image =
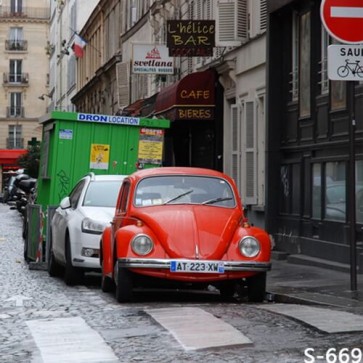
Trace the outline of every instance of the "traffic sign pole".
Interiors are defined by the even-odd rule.
[[[320,11],[322,22],[328,33],[334,38],[343,43],[354,44],[363,43],[363,5],[362,0],[322,0]],[[355,170],[356,166],[355,147],[355,83],[351,79],[348,86],[349,104],[349,169],[348,186],[349,184],[348,203],[349,231],[350,249],[350,285],[352,291],[357,291],[357,269],[356,216],[356,174]]]

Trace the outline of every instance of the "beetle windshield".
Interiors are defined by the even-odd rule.
[[[231,187],[227,181],[222,178],[198,176],[172,175],[174,176],[159,176],[146,178],[140,181],[137,187],[134,200],[135,206],[148,206],[166,204],[200,204],[224,207],[233,207],[237,204]]]

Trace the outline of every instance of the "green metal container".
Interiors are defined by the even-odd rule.
[[[53,208],[58,205],[63,198],[68,195],[79,179],[91,171],[97,174],[113,174],[128,175],[140,168],[147,168],[161,166],[162,162],[164,130],[170,127],[170,121],[166,119],[154,119],[119,116],[54,111],[40,119],[43,129],[39,175],[37,185],[37,203],[46,217],[49,206]],[[38,244],[40,240],[34,241],[28,236],[28,252],[41,249],[34,248],[33,244]],[[28,256],[29,259],[38,260],[39,256]],[[43,227],[43,241],[47,238]],[[47,226],[45,216],[42,226]]]

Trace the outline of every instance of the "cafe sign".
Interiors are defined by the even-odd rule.
[[[167,47],[169,50],[169,56],[176,57],[195,57],[212,56],[215,45],[215,20],[167,20]]]
[[[134,44],[133,46],[132,69],[132,73],[137,74],[174,74],[174,58],[168,56],[168,48],[164,45],[144,44]]]

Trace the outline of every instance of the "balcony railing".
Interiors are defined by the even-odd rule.
[[[0,18],[20,18],[41,19],[49,19],[50,17],[50,8],[45,7],[43,8],[21,7],[23,8],[14,9],[10,7],[4,6],[3,5],[0,9]]]
[[[7,138],[6,143],[7,141],[7,149],[23,149],[24,147],[24,138]]]
[[[10,118],[24,117],[24,107],[18,106],[10,106],[8,107],[7,108],[7,117]]]
[[[28,47],[28,41],[26,40],[13,40],[9,39],[11,40],[5,40],[5,50],[10,51],[27,51]]]
[[[27,73],[11,73],[5,72],[3,75],[3,82],[4,84],[20,86],[18,85],[28,85],[29,81],[29,74]]]

